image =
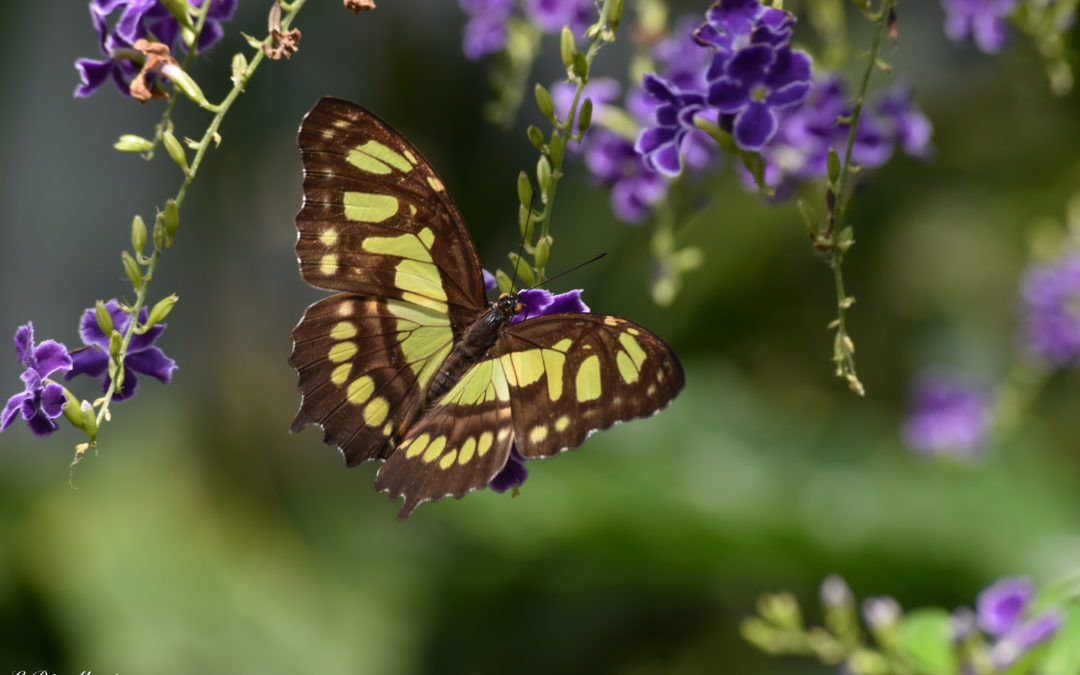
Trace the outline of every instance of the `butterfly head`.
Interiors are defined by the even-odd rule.
[[[499,313],[507,320],[508,320],[522,311],[524,306],[520,301],[517,293],[501,293],[496,303]]]

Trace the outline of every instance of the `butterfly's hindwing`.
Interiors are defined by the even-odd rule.
[[[513,435],[513,427],[509,388],[500,361],[488,358],[472,366],[455,385],[416,420],[399,446],[380,469],[375,488],[389,493],[392,499],[405,498],[399,517],[405,518],[422,502],[452,496],[459,498],[472,491],[487,486],[506,463]]]
[[[550,456],[579,445],[593,432],[630,419],[651,416],[667,405],[684,385],[684,374],[680,363],[672,350],[662,340],[640,325],[615,316],[596,314],[554,314],[535,318],[509,327],[496,347],[509,384],[517,448],[527,458]]]
[[[421,407],[424,391],[452,346],[453,336],[447,317],[424,307],[397,300],[348,295],[336,295],[313,304],[293,332],[294,348],[289,362],[298,370],[302,402],[292,426],[294,431],[312,422],[323,427],[326,442],[340,447],[349,465],[388,456]]]
[[[459,212],[437,175],[414,147],[374,115],[353,104],[338,99],[324,98],[308,113],[301,126],[298,139],[304,167],[304,204],[296,219],[299,233],[296,249],[303,278],[315,287],[373,296],[402,299],[450,315],[457,330],[485,302],[479,262]]]

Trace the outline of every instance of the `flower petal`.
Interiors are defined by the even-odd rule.
[[[57,371],[68,372],[72,366],[72,359],[66,346],[53,340],[46,340],[36,347],[34,354],[37,372],[45,379]]]
[[[33,367],[34,351],[34,332],[32,322],[28,322],[25,325],[18,327],[14,336],[14,344],[18,359],[23,366],[27,368]]]
[[[1034,590],[1030,581],[1023,578],[1011,578],[1000,580],[980,593],[976,604],[979,622],[983,629],[992,636],[1000,637],[1012,630],[1020,620],[1021,616],[1034,595]],[[932,396],[935,392],[928,392],[924,396]],[[940,396],[946,396],[949,392],[942,392]]]
[[[653,73],[648,73],[643,77],[642,84],[643,89],[655,99],[662,102],[678,103],[678,98],[676,88],[671,82]]]
[[[811,61],[809,55],[800,50],[792,50],[788,48],[775,51],[775,61],[771,64],[764,82],[772,89],[779,89],[793,82],[809,82],[811,78]]]
[[[566,313],[590,313],[590,308],[581,300],[582,289],[576,289],[563,293],[554,295],[551,302],[544,312],[545,314]]]
[[[749,102],[749,89],[741,83],[727,79],[720,79],[709,86],[708,103],[723,113],[734,113],[743,109]]]
[[[650,154],[647,158],[650,164],[654,169],[663,174],[670,177],[678,176],[681,172],[681,163],[679,153],[679,144],[675,142],[671,142],[662,146],[656,151]]]
[[[525,459],[517,450],[516,444],[514,443],[507,461],[503,468],[490,482],[489,487],[496,492],[501,493],[521,486],[527,478],[528,472],[525,466]]]
[[[31,394],[27,392],[20,392],[10,397],[7,402],[0,415],[0,431],[4,430],[12,423],[20,409],[24,401],[28,398],[32,398]]]
[[[171,379],[173,371],[177,369],[175,361],[165,355],[161,348],[152,347],[142,351],[129,354],[125,360],[125,365],[127,369],[154,377],[164,383],[168,383]]]
[[[496,289],[497,283],[494,275],[486,269],[482,269],[482,274],[485,291],[492,291]]]
[[[72,369],[66,373],[65,379],[69,380],[80,374],[86,374],[93,378],[101,377],[106,374],[109,358],[105,351],[95,346],[90,346],[89,348],[77,350],[71,354],[72,364]]]
[[[643,155],[653,152],[662,145],[673,141],[678,131],[669,127],[649,127],[642,130],[638,137],[634,147],[635,151]]]
[[[89,59],[78,59],[75,63],[75,67],[79,74],[80,82],[74,92],[74,97],[85,98],[90,96],[104,84],[113,68],[112,60],[97,61]]]
[[[123,401],[133,396],[137,389],[138,383],[138,379],[134,372],[130,368],[125,365],[123,382],[120,390],[114,393],[112,401]],[[111,377],[105,377],[103,383],[102,391],[107,392],[111,383]]]
[[[753,151],[760,150],[775,134],[778,124],[775,115],[765,104],[758,102],[751,102],[741,114],[735,120],[734,135],[736,142],[740,148]]]
[[[47,436],[59,429],[58,425],[51,419],[35,408],[29,416],[25,416],[26,408],[24,404],[24,417],[30,430],[37,436]]]
[[[788,85],[778,89],[774,89],[766,98],[765,102],[771,108],[780,110],[801,104],[807,97],[811,88],[811,83],[808,81],[795,81]]]
[[[772,48],[762,45],[753,45],[739,50],[730,60],[727,67],[727,76],[746,85],[752,85],[763,81],[767,72],[776,58],[776,53]]]
[[[54,382],[46,385],[41,394],[40,409],[43,414],[50,419],[54,419],[62,414],[64,406],[66,402],[66,396],[62,387]]]

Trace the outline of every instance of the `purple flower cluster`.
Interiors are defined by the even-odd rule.
[[[502,50],[507,40],[507,26],[515,8],[514,0],[459,0],[461,7],[468,16],[463,38],[463,51],[468,59],[477,60],[489,54]],[[592,0],[522,0],[521,9],[527,21],[548,33],[557,33],[565,26],[569,26],[575,35],[580,35],[595,16],[596,10]]]
[[[929,372],[916,379],[912,396],[910,415],[903,426],[903,435],[908,446],[919,452],[935,455],[944,455],[968,460],[980,451],[985,441],[991,420],[989,396],[981,389],[966,382],[955,376],[937,372]]]
[[[25,390],[10,397],[0,415],[0,430],[7,429],[19,412],[35,435],[42,436],[50,434],[58,428],[55,420],[62,412],[67,399],[62,386],[46,380],[54,375],[71,371],[72,359],[65,345],[52,340],[46,340],[39,345],[35,343],[32,322],[17,329],[14,339],[15,348],[19,361],[25,369],[21,377]]]
[[[124,375],[120,390],[114,393],[113,401],[121,401],[130,398],[135,392],[137,385],[136,373],[152,376],[164,383],[169,383],[173,372],[177,367],[174,361],[166,356],[162,350],[153,345],[166,328],[166,324],[158,323],[142,334],[133,334],[124,361]],[[102,378],[102,391],[106,391],[112,382],[108,374],[109,336],[104,333],[98,323],[94,309],[87,309],[81,319],[79,329],[80,336],[87,348],[73,354],[73,367],[64,378],[69,380],[80,374],[85,374],[93,378]],[[110,300],[105,306],[112,319],[115,330],[125,335],[132,317],[122,310],[116,300]],[[140,313],[140,321],[145,323],[148,313],[144,307]]]
[[[747,151],[760,151],[777,133],[780,112],[800,105],[808,96],[811,86],[811,60],[805,52],[790,48],[794,15],[786,11],[765,7],[756,0],[719,0],[706,13],[707,21],[694,32],[694,41],[712,53],[703,80],[676,82],[657,74],[646,75],[642,86],[658,102],[655,123],[642,130],[635,146],[653,169],[669,176],[678,175],[682,171],[681,150],[687,134],[696,129],[694,119],[700,116],[730,130],[737,145]]]
[[[1063,616],[1059,611],[1051,610],[1032,616],[1031,608],[1034,590],[1030,581],[1022,578],[1001,580],[981,592],[977,599],[975,621],[958,621],[957,639],[964,639],[977,626],[993,639],[990,649],[990,659],[995,669],[1001,671],[1008,668],[1033,647],[1051,638],[1061,627]]]
[[[78,59],[75,64],[81,80],[75,91],[75,97],[89,97],[111,77],[122,94],[128,95],[131,81],[139,71],[140,54],[132,47],[136,40],[144,38],[167,45],[173,51],[187,47],[181,39],[181,25],[160,0],[90,0],[89,6],[92,22],[98,37],[99,47],[104,59]],[[222,23],[231,19],[236,9],[238,0],[188,0],[193,7],[200,8],[206,1],[211,2],[205,23],[196,45],[199,52],[208,49],[221,39],[224,34]],[[110,29],[108,17],[118,11],[118,17]]]
[[[782,113],[777,132],[772,140],[761,152],[766,161],[765,178],[768,185],[781,191],[795,184],[827,176],[828,151],[833,148],[843,157],[846,150],[851,124],[839,121],[852,115],[852,105],[842,79],[836,75],[815,80],[805,104]],[[900,85],[884,92],[864,106],[860,116],[852,150],[852,161],[866,168],[877,168],[887,163],[898,147],[907,154],[924,159],[933,151],[930,143],[932,125],[914,103],[910,87]]]
[[[48,378],[61,375],[68,381],[80,374],[103,379],[102,391],[107,390],[111,382],[108,373],[109,336],[99,326],[95,309],[91,308],[84,312],[80,322],[80,335],[86,347],[70,352],[66,346],[53,340],[35,344],[33,325],[29,323],[17,329],[14,340],[17,357],[25,369],[21,377],[25,390],[9,398],[0,416],[0,431],[7,428],[19,412],[34,434],[41,436],[50,434],[59,428],[55,420],[63,411],[68,399],[64,387]],[[156,324],[144,333],[132,335],[124,361],[124,380],[120,391],[114,392],[113,401],[121,401],[133,395],[137,385],[136,372],[149,375],[167,383],[177,365],[153,344],[166,328],[165,324]],[[117,300],[110,300],[105,306],[115,329],[123,335],[130,324],[131,317],[121,309]],[[148,313],[144,307],[139,319],[145,323]]]
[[[1030,351],[1057,367],[1069,366],[1080,362],[1080,249],[1055,262],[1033,266],[1026,272],[1020,287],[1022,327],[1022,337]]]
[[[590,308],[581,300],[582,289],[576,289],[560,294],[555,294],[543,289],[528,289],[520,292],[517,297],[523,306],[522,311],[512,319],[511,323],[517,323],[531,317],[560,313],[590,313]],[[527,478],[528,472],[525,466],[526,458],[522,456],[514,443],[511,448],[510,455],[505,466],[492,480],[488,485],[492,490],[501,493],[521,486]],[[492,290],[494,283],[487,289]]]
[[[945,32],[952,41],[961,41],[971,36],[981,51],[994,54],[1003,48],[1007,39],[1006,17],[1019,5],[1019,0],[941,0],[946,14]]]

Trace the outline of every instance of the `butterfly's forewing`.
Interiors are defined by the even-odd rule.
[[[581,444],[590,433],[623,421],[654,414],[668,404],[684,385],[683,369],[673,351],[655,335],[635,323],[614,316],[591,314],[556,314],[533,319],[509,327],[484,360],[473,366],[449,392],[420,415],[397,450],[381,468],[375,487],[405,500],[399,517],[407,517],[419,503],[447,496],[459,497],[489,484],[506,463],[512,441],[526,458],[550,456]]]
[[[531,319],[509,327],[495,347],[509,386],[513,414],[514,434],[518,449],[525,458],[547,457],[581,444],[591,433],[631,419],[651,416],[667,405],[684,386],[683,368],[672,349],[658,337],[638,324],[615,316],[598,314],[554,314]]]
[[[384,459],[391,451],[420,408],[424,389],[452,346],[453,337],[447,317],[427,308],[396,300],[340,294],[311,305],[293,332],[294,348],[289,362],[298,371],[302,402],[292,427],[295,432],[310,422],[323,427],[326,442],[340,447],[349,466],[371,459]]]
[[[375,488],[389,493],[392,499],[405,497],[399,518],[406,518],[420,503],[448,496],[461,497],[474,490],[486,487],[506,463],[512,441],[513,429],[509,389],[500,362],[495,359],[486,359],[472,366],[453,388],[441,397],[416,420],[395,452],[379,470]]]
[[[304,204],[296,219],[299,235],[296,247],[303,279],[316,287],[368,296],[401,299],[449,315],[457,333],[485,301],[479,261],[459,212],[434,171],[410,143],[370,112],[341,99],[323,98],[313,107],[302,123],[298,137],[304,168]]]

